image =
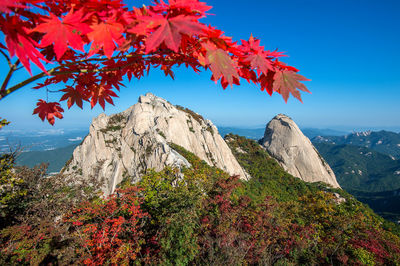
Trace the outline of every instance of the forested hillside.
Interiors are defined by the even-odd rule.
[[[314,143],[315,146],[334,171],[338,181],[343,188],[350,191],[353,190],[360,190],[370,192],[376,192],[396,189],[400,187],[400,160],[393,160],[393,158],[388,155],[380,153],[368,148],[350,145],[345,145],[318,143]]]
[[[340,145],[321,143],[314,143],[315,146],[330,165],[335,173],[338,181],[342,187],[362,202],[367,204],[376,212],[384,218],[394,221],[400,221],[400,198],[398,192],[400,189],[400,160],[395,160],[388,155],[380,153],[368,148],[350,145]]]
[[[396,190],[391,190],[380,192],[373,192],[357,191],[355,190],[351,192],[357,199],[371,207],[376,213],[389,220],[395,221],[400,224],[400,189],[394,189]]]

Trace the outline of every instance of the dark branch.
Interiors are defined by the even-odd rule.
[[[8,84],[10,79],[11,79],[12,75],[17,68],[20,62],[18,59],[10,68],[10,69],[0,89],[0,92],[1,98],[6,91],[7,90],[5,90]]]
[[[108,72],[113,71],[120,70],[129,66],[138,63],[136,62],[131,62],[119,67],[99,69],[85,69],[85,68],[77,70],[65,71],[57,71],[59,69],[87,62],[94,61],[100,62],[109,60],[114,59],[121,59],[126,58],[139,57],[148,60],[153,59],[150,57],[156,54],[141,55],[129,54],[129,55],[110,57],[112,58],[98,58],[84,59],[74,62],[61,65],[51,69],[47,72],[50,76],[71,74],[76,73],[83,73],[104,72]],[[4,99],[7,96],[13,92],[35,81],[47,76],[46,72],[42,72],[8,89],[7,90],[5,85],[4,90],[0,90],[0,100]],[[165,59],[165,61],[177,61],[170,59]],[[14,68],[13,72],[16,70]]]
[[[3,54],[3,55],[6,59],[10,68],[12,68],[12,65],[14,64],[12,64],[10,59],[4,51],[0,49],[0,53]]]

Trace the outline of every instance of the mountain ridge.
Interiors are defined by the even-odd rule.
[[[97,176],[106,180],[104,191],[111,194],[122,180],[129,177],[133,182],[137,182],[145,171],[150,168],[160,171],[167,165],[179,168],[191,166],[188,162],[173,149],[169,143],[174,143],[195,154],[210,165],[218,167],[232,175],[238,174],[242,179],[249,179],[248,175],[239,164],[211,121],[205,119],[200,115],[186,108],[172,105],[167,101],[148,93],[139,97],[138,103],[132,106],[123,112],[109,116],[102,114],[93,120],[89,134],[75,150],[71,162],[62,170],[66,174],[80,176],[85,179],[92,175]]]
[[[391,132],[389,131],[382,130],[380,131],[372,131],[354,132],[350,134],[343,136],[318,136],[312,139],[312,142],[317,143],[345,144],[370,148],[374,150],[391,156],[398,159],[400,158],[400,133]]]

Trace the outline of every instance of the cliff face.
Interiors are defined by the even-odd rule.
[[[224,170],[232,175],[237,174],[243,179],[250,178],[241,167],[211,121],[204,119],[199,115],[187,109],[175,106],[163,99],[149,93],[144,96],[140,96],[138,103],[121,113],[109,116],[102,114],[93,120],[89,133],[80,146],[75,149],[72,160],[63,169],[64,173],[83,178],[94,176],[105,181],[104,192],[108,194],[112,193],[120,182],[125,178],[131,178],[133,182],[138,181],[146,169],[152,168],[159,172],[167,165],[180,168],[184,166],[190,166],[187,160],[170,147],[168,143],[174,143],[183,147],[205,161],[209,164]]]
[[[301,131],[292,119],[285,115],[280,114],[275,117],[267,124],[262,143],[263,147],[268,151],[271,156],[275,158],[282,167],[289,173],[307,182],[316,182],[320,181],[328,184],[334,187],[340,187],[337,181],[334,173],[330,167],[314,147],[311,142]]]

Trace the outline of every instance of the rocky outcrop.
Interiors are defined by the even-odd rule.
[[[301,131],[292,119],[285,115],[279,114],[270,121],[266,127],[263,139],[261,141],[263,146],[271,156],[275,158],[282,167],[289,173],[307,182],[316,182],[320,181],[328,184],[335,188],[340,187],[337,181],[334,173],[330,167],[314,147],[311,142]]]
[[[160,171],[167,165],[179,168],[191,166],[186,159],[170,147],[169,143],[174,143],[193,153],[211,165],[222,169],[232,175],[237,174],[243,179],[250,178],[241,167],[225,142],[212,122],[185,108],[173,105],[163,99],[149,93],[144,96],[140,96],[138,103],[121,113],[109,116],[102,114],[93,119],[89,134],[74,151],[72,160],[63,168],[64,173],[74,176],[85,178],[92,176],[105,180],[104,192],[108,194],[112,193],[120,182],[125,178],[131,178],[133,182],[138,181],[143,173],[150,168]]]

